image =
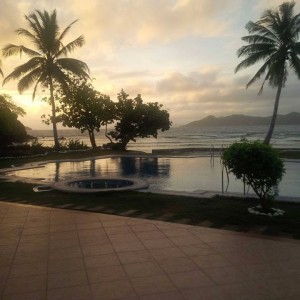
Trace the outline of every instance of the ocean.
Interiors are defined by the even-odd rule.
[[[131,150],[143,151],[150,154],[152,150],[163,149],[177,149],[182,148],[186,149],[205,148],[220,148],[225,147],[242,138],[250,140],[263,140],[269,127],[267,126],[229,126],[225,127],[204,127],[198,128],[174,127],[165,132],[159,132],[157,139],[153,138],[138,138],[136,142],[129,142],[127,149]],[[271,142],[275,148],[285,148],[289,149],[300,148],[300,125],[278,125],[275,128]],[[58,134],[62,141],[66,141],[70,139],[78,139],[86,144],[90,146],[89,138],[87,133],[81,134],[80,130],[72,129],[58,130]],[[53,135],[52,130],[28,130],[28,134],[37,137],[39,142],[45,146],[49,146],[53,145]],[[110,141],[104,135],[104,130],[100,130],[96,135],[96,141],[98,147]]]

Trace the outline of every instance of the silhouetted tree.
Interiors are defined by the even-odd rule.
[[[25,111],[21,108],[15,105],[11,99],[8,95],[0,95],[0,148],[6,147],[14,142],[19,143],[27,141],[29,137],[26,132],[26,130],[24,126],[21,122],[17,120],[18,115],[25,116]]]
[[[158,130],[165,131],[169,129],[171,125],[169,118],[169,113],[165,110],[162,109],[162,105],[155,102],[144,103],[140,95],[133,99],[129,99],[127,94],[122,89],[118,96],[118,101],[116,104],[116,115],[115,119],[117,122],[113,131],[108,134],[118,142],[122,150],[126,150],[126,147],[130,140],[135,142],[137,137],[143,138],[152,136],[157,138]]]
[[[61,89],[60,104],[61,115],[59,117],[64,126],[73,127],[79,129],[83,132],[87,131],[89,134],[90,141],[93,148],[97,147],[95,139],[95,131],[99,132],[101,126],[105,125],[113,122],[115,106],[108,96],[102,94],[94,89],[91,84],[88,83],[79,79],[73,79],[73,83],[68,92],[66,93]]]
[[[33,98],[34,100],[37,88],[40,85],[45,88],[49,88],[50,94],[50,101],[52,112],[52,118],[55,148],[59,150],[59,145],[56,122],[56,110],[54,96],[54,83],[57,82],[67,89],[70,80],[68,73],[74,74],[85,78],[89,78],[87,65],[83,62],[79,60],[67,57],[68,54],[78,47],[81,47],[84,43],[84,37],[80,36],[71,42],[64,44],[63,39],[69,31],[71,27],[77,20],[73,22],[60,33],[59,27],[57,23],[57,19],[56,10],[53,10],[50,14],[46,11],[41,11],[37,10],[24,18],[28,21],[29,30],[21,28],[17,29],[16,33],[29,39],[34,46],[35,50],[29,48],[22,45],[7,44],[2,50],[3,57],[25,53],[30,59],[25,63],[15,68],[13,72],[8,75],[4,80],[4,84],[13,79],[17,79],[21,78],[18,83],[18,89],[20,93],[27,89],[34,83]]]
[[[248,21],[246,28],[250,34],[241,39],[249,44],[241,47],[237,53],[239,57],[245,56],[246,58],[235,68],[235,72],[253,65],[258,62],[263,61],[263,64],[251,80],[247,83],[247,88],[266,73],[262,86],[258,94],[262,93],[264,84],[267,80],[271,87],[277,87],[277,92],[274,107],[273,114],[268,132],[263,143],[269,143],[271,139],[275,125],[280,97],[282,88],[283,88],[287,79],[288,71],[288,67],[294,70],[299,79],[300,77],[300,44],[298,41],[300,30],[300,14],[294,14],[295,1],[282,3],[276,10],[267,10],[257,22]]]

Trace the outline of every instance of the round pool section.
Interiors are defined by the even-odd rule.
[[[52,188],[60,191],[74,193],[95,193],[104,192],[123,191],[143,189],[148,187],[148,183],[142,179],[118,177],[119,178],[105,177],[85,177],[81,178],[56,182],[52,185]]]

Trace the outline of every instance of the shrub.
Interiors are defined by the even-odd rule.
[[[73,150],[71,151],[78,150],[82,150],[89,149],[89,147],[84,143],[78,139],[71,139],[67,141],[60,142],[60,149],[63,150]]]
[[[277,189],[272,188],[280,182],[285,171],[283,162],[276,150],[271,147],[273,146],[257,141],[252,142],[245,140],[233,144],[223,152],[222,159],[229,172],[231,172],[235,175],[237,179],[242,179],[247,184],[251,186],[253,190],[260,199],[263,209],[267,211],[270,209],[270,205],[272,201],[277,194]]]

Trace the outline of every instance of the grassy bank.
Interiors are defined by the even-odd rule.
[[[276,207],[286,211],[285,215],[274,218],[249,214],[247,208],[257,204],[256,200],[232,198],[217,197],[213,199],[194,198],[179,196],[160,195],[156,194],[132,192],[86,195],[69,194],[56,191],[38,193],[32,192],[33,185],[22,183],[12,183],[0,181],[0,200],[18,203],[45,206],[58,207],[62,207],[70,209],[81,209],[127,216],[162,220],[172,222],[176,222],[209,227],[226,229],[245,232],[257,232],[270,235],[275,235],[300,239],[300,205],[289,203],[276,203]]]

